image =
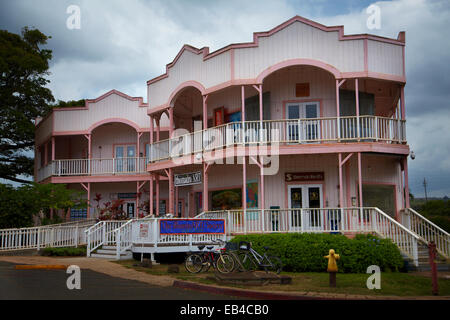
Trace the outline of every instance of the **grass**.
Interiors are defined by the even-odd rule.
[[[292,277],[292,284],[286,285],[272,284],[261,286],[221,284],[221,286],[250,289],[261,291],[300,292],[313,292],[355,295],[396,296],[404,297],[409,296],[431,296],[431,278],[423,276],[406,273],[392,272],[385,272],[381,274],[381,289],[377,290],[369,290],[365,284],[370,274],[337,274],[337,288],[329,288],[329,277],[328,273],[300,273],[282,272],[282,275],[286,275]],[[155,265],[151,268],[145,268],[138,266],[139,262],[132,260],[125,261],[116,261],[120,265],[153,275],[159,275],[170,276],[177,279],[206,284],[218,284],[213,280],[209,278],[215,276],[212,268],[207,273],[193,274],[188,273],[182,264],[179,265],[180,272],[175,274],[167,273],[168,264]],[[438,283],[440,296],[450,296],[450,279],[439,279]]]

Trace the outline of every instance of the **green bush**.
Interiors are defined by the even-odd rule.
[[[399,271],[405,265],[398,247],[388,239],[381,239],[372,235],[357,235],[354,239],[350,239],[342,235],[332,234],[296,233],[298,234],[277,234],[255,235],[243,235],[237,236],[231,240],[232,242],[247,241],[252,242],[252,247],[261,254],[264,252],[263,246],[271,247],[269,254],[276,255],[281,258],[283,265],[283,270],[295,272],[326,272],[327,266],[327,260],[323,256],[328,255],[329,249],[334,249],[336,253],[340,255],[340,260],[338,260],[338,268],[339,272],[348,273],[365,273],[369,265],[378,265],[382,271]]]
[[[80,247],[76,248],[72,247],[64,247],[60,248],[46,248],[42,249],[41,254],[41,255],[46,256],[86,256],[86,248],[84,247]]]

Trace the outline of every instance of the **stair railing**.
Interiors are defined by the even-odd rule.
[[[132,231],[133,221],[135,220],[129,220],[129,221],[123,224],[115,230],[116,242],[116,259],[120,261],[120,255],[124,252],[132,247]]]
[[[432,241],[436,244],[436,248],[439,253],[448,259],[450,256],[450,234],[423,216],[413,209],[408,208],[402,212],[401,217],[401,222],[405,227],[409,229],[415,233],[427,243]]]
[[[103,244],[105,239],[105,223],[104,221],[100,221],[85,231],[86,235],[87,251],[87,257],[90,257],[92,252]]]
[[[377,208],[372,208],[372,221],[373,231],[385,238],[388,238],[392,240],[402,252],[409,256],[412,259],[415,266],[418,266],[418,242],[420,241],[420,237],[413,232],[379,209]]]

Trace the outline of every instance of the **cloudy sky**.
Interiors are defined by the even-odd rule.
[[[146,99],[146,81],[165,72],[165,65],[173,60],[184,43],[200,48],[207,45],[213,51],[231,43],[252,41],[252,34],[256,31],[266,31],[296,15],[302,16],[329,26],[344,25],[345,34],[370,33],[396,38],[399,31],[406,31],[406,61],[407,83],[405,90],[407,114],[407,139],[417,158],[409,161],[410,177],[410,190],[416,197],[424,197],[423,178],[427,178],[429,195],[436,196],[450,195],[450,42],[447,29],[450,22],[450,0],[400,0],[394,1],[328,0],[305,1],[283,0],[226,0],[125,0],[0,0],[0,28],[18,34],[23,26],[33,26],[52,37],[47,46],[54,51],[51,63],[50,87],[56,99],[71,100],[96,97],[113,88],[134,96],[142,96]],[[366,22],[368,17],[366,9],[371,4],[377,4],[381,10],[381,29],[368,30]],[[78,5],[81,11],[81,28],[71,30],[66,27],[67,9],[71,5]]]

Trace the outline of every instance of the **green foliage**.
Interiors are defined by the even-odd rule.
[[[38,214],[40,211],[47,212],[51,209],[59,210],[57,209],[80,208],[86,206],[86,201],[81,199],[84,193],[68,189],[64,184],[34,184],[26,185],[16,188],[9,185],[0,184],[0,229],[5,228],[15,228],[33,226],[33,216]],[[41,221],[44,223],[47,221]]]
[[[23,28],[21,36],[4,30],[0,30],[0,144],[0,178],[20,182],[31,182],[17,177],[19,175],[33,176],[33,158],[26,154],[33,150],[35,127],[34,122],[35,118],[45,116],[52,108],[48,105],[54,101],[51,91],[46,87],[49,81],[45,78],[48,74],[49,62],[52,57],[51,50],[40,48],[46,44],[49,38],[38,30]]]
[[[54,108],[61,108],[80,107],[84,107],[85,105],[85,100],[83,99],[79,100],[71,100],[66,102],[61,100],[58,100],[58,103],[52,106]]]
[[[421,201],[423,202],[416,201],[412,203],[412,208],[431,221],[440,227],[450,233],[450,201],[446,200],[430,200],[428,201]]]
[[[41,255],[44,256],[86,256],[86,247],[80,247],[76,248],[72,247],[64,247],[60,248],[45,248],[41,251]]]
[[[260,253],[264,252],[263,246],[270,246],[270,253],[279,256],[283,263],[283,270],[295,272],[326,272],[327,266],[327,260],[323,257],[329,253],[329,249],[334,249],[337,254],[341,257],[338,261],[338,270],[342,273],[365,273],[369,265],[378,265],[382,271],[398,271],[403,268],[404,262],[398,248],[388,239],[381,239],[372,235],[357,235],[354,239],[350,239],[342,235],[328,234],[301,233],[291,234],[244,235],[233,238],[232,242],[247,241],[252,242],[253,248]]]

